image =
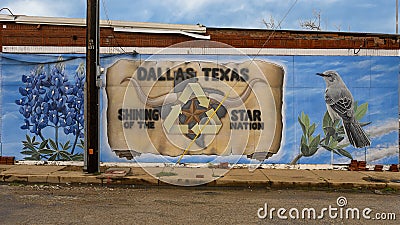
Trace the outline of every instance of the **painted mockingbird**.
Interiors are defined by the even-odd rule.
[[[340,76],[336,71],[331,70],[321,73],[317,73],[317,75],[322,76],[326,83],[325,100],[328,112],[332,120],[341,119],[345,129],[345,132],[350,142],[354,147],[359,148],[370,146],[371,142],[359,123],[354,116],[354,102],[353,97],[351,93],[343,81]]]

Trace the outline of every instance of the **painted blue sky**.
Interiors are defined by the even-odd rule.
[[[100,0],[101,8],[101,19],[130,21],[187,24],[195,24],[199,23],[209,27],[265,28],[262,22],[263,18],[268,21],[272,17],[277,22],[282,21],[281,29],[300,29],[300,21],[314,19],[313,12],[320,12],[321,18],[321,26],[322,30],[382,33],[395,33],[395,12],[395,0],[317,0],[208,0],[166,0],[162,1],[156,0]],[[77,18],[86,18],[86,0],[3,0],[0,7],[8,7],[15,15],[43,16]]]

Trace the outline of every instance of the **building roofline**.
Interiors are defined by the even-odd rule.
[[[388,38],[395,38],[400,39],[400,35],[398,34],[377,33],[342,31],[325,31],[303,30],[293,30],[281,29],[277,30],[257,28],[245,28],[223,27],[208,27],[199,24],[195,25],[185,24],[153,23],[151,22],[133,22],[114,20],[100,20],[100,27],[107,27],[115,29],[117,31],[133,32],[166,33],[194,33],[197,38],[196,34],[205,34],[208,28],[210,30],[236,30],[259,31],[273,31],[281,33],[284,32],[304,33],[311,34],[339,34],[345,36],[372,36]],[[12,15],[0,14],[0,22],[13,22],[21,24],[30,24],[76,26],[86,26],[86,19],[78,18],[52,17],[17,15]],[[208,39],[207,37],[202,39]]]
[[[206,33],[206,27],[201,25],[175,24],[158,23],[142,22],[132,22],[113,20],[100,20],[100,27],[121,28],[133,28],[146,29],[169,30],[177,30],[185,32],[196,33],[202,34]],[[10,15],[0,14],[0,22],[13,22],[23,24],[59,25],[74,26],[86,26],[86,19],[74,18],[52,17],[27,16],[25,15]]]

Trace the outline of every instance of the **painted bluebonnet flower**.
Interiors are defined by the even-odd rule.
[[[42,65],[28,75],[22,75],[22,82],[26,85],[23,87],[19,87],[20,99],[16,100],[16,104],[20,106],[19,111],[24,117],[24,124],[20,127],[32,133],[39,136],[43,141],[47,140],[43,135],[42,130],[51,127],[55,129],[55,146],[52,147],[58,150],[58,146],[59,130],[62,130],[67,135],[72,134],[75,138],[72,147],[71,154],[73,154],[79,138],[83,138],[84,118],[84,94],[85,70],[83,63],[80,65],[74,75],[72,83],[70,82],[65,72],[65,63],[59,62],[52,66],[45,67]]]
[[[83,138],[84,136],[83,132],[84,124],[84,93],[85,73],[85,69],[83,64],[81,64],[76,71],[74,75],[74,84],[67,86],[67,92],[68,94],[64,104],[66,104],[66,112],[64,118],[60,122],[64,129],[64,133],[68,135],[72,133],[75,137]]]

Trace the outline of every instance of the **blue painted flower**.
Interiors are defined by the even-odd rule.
[[[52,65],[49,73],[43,66],[39,66],[28,75],[22,75],[21,79],[25,86],[18,88],[21,98],[14,102],[20,106],[19,111],[24,118],[24,123],[20,129],[28,130],[32,133],[40,136],[44,142],[42,130],[51,127],[56,129],[56,143],[58,138],[58,129],[60,129],[67,135],[72,133],[75,137],[74,148],[78,138],[83,138],[84,118],[84,96],[83,91],[85,79],[84,68],[83,64],[79,66],[71,81],[68,78],[65,72],[65,65],[61,62]]]

